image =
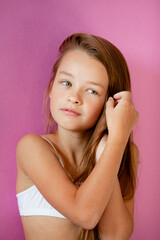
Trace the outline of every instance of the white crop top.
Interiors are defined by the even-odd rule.
[[[54,217],[67,218],[64,216],[48,203],[47,201],[39,191],[35,185],[32,186],[24,191],[21,192],[16,194],[20,216],[31,216],[33,215],[50,216]],[[65,169],[61,158],[53,144],[47,139],[43,137],[42,137],[50,143],[58,155],[59,159],[60,162],[63,168]],[[72,181],[74,181],[69,173],[65,170],[70,177]]]

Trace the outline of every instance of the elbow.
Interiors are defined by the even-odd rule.
[[[101,214],[101,209],[100,209],[94,204],[89,204],[85,202],[87,201],[79,201],[79,198],[75,205],[75,208],[73,209],[75,222],[74,220],[72,221],[76,223],[76,224],[84,229],[89,230],[91,230],[95,228],[99,221],[103,212]]]
[[[78,225],[87,230],[91,230],[95,228],[98,223],[99,220],[97,214],[94,214],[82,212],[83,213],[79,214],[79,215],[77,223]]]
[[[94,229],[97,224],[96,222],[91,219],[85,218],[87,219],[84,219],[80,221],[79,222],[79,226],[80,226],[85,229],[88,230],[90,230]]]
[[[87,230],[91,230],[95,228],[97,224],[97,222],[92,220],[93,219],[86,218],[83,222],[83,226],[82,227]]]

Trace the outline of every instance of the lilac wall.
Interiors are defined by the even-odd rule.
[[[159,85],[160,68],[158,65],[160,61],[159,47],[160,39],[159,29],[160,17],[160,2],[155,0],[136,0],[132,1],[124,0],[118,1],[114,0],[110,1],[104,0],[99,1],[93,0],[61,0],[57,1],[51,0],[13,0],[0,0],[0,81],[1,85],[0,90],[0,138],[1,144],[0,157],[0,188],[1,192],[0,199],[0,239],[6,240],[11,239],[21,240],[24,239],[21,222],[18,212],[15,194],[16,174],[16,146],[18,141],[24,134],[31,133],[43,134],[43,117],[41,113],[41,108],[44,90],[49,80],[52,66],[57,54],[57,50],[58,46],[65,37],[74,32],[83,31],[102,36],[113,42],[116,46],[120,48],[127,60],[130,70],[133,88],[133,96],[135,104],[140,114],[140,118],[135,130],[135,140],[140,150],[139,185],[136,195],[135,208],[135,228],[132,240],[158,240],[160,233],[159,227],[160,217],[160,188],[159,184],[160,180],[159,173],[160,163],[158,158],[159,150],[159,116],[160,112],[159,103]]]

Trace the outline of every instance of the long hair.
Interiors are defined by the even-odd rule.
[[[75,33],[65,39],[62,43],[59,48],[59,55],[53,67],[53,74],[44,95],[43,108],[48,109],[46,113],[47,115],[46,133],[50,133],[54,132],[54,120],[52,117],[49,107],[49,97],[56,74],[59,66],[64,55],[69,51],[76,50],[78,49],[84,51],[104,65],[107,71],[109,80],[109,84],[108,88],[107,97],[113,96],[116,93],[122,91],[131,91],[131,86],[130,77],[126,61],[121,52],[111,43],[105,39],[101,37],[89,34],[83,33]],[[84,152],[82,160],[80,164],[80,171],[77,175],[75,182],[83,182],[91,172],[95,165],[95,156],[97,147],[101,139],[105,133],[107,134],[108,132],[105,114],[105,109],[104,107],[101,113],[96,124],[92,129],[92,133]],[[126,146],[118,173],[118,177],[120,184],[123,199],[130,200],[134,195],[136,186],[136,181],[134,160],[132,143],[133,145],[133,133],[131,133]],[[90,240],[99,239],[98,234],[98,230],[97,226],[92,230],[87,230],[79,227],[79,231],[78,235],[77,240]]]

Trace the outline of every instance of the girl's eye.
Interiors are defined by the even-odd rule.
[[[98,94],[95,90],[89,89],[88,92],[90,92],[92,94],[97,95]]]
[[[61,83],[66,86],[71,86],[71,83],[67,81],[62,81]]]

